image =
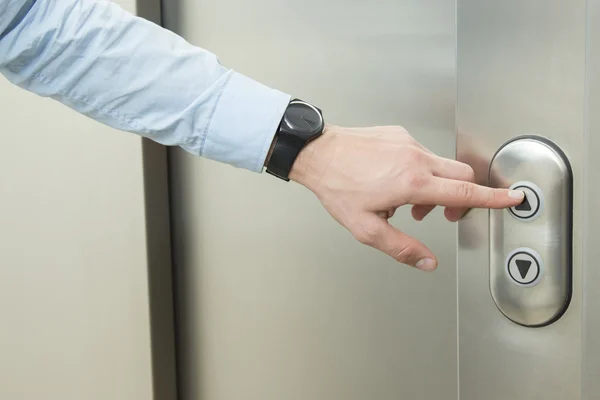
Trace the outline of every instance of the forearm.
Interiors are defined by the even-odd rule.
[[[129,14],[113,3],[99,0],[37,0],[27,12],[18,14],[26,0],[0,0],[0,10],[5,11],[0,20],[0,65],[0,71],[12,82],[39,95],[54,98],[81,113],[115,128],[140,134],[163,144],[179,146],[192,153],[255,171],[261,170],[275,132],[290,97],[260,84],[222,66],[213,54],[188,43],[176,35],[154,24]]]

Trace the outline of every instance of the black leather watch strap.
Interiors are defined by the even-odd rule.
[[[302,141],[296,137],[285,132],[280,132],[276,138],[272,153],[268,163],[268,167],[266,172],[286,181],[289,181],[289,173],[299,153],[303,147]]]
[[[289,175],[295,161],[299,154],[306,144],[317,137],[322,134],[324,127],[324,122],[321,110],[314,106],[298,99],[294,99],[289,104],[279,126],[269,161],[267,163],[267,172],[285,181],[289,181]]]

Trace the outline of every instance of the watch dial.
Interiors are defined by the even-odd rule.
[[[306,103],[302,102],[292,101],[288,107],[285,114],[284,119],[285,124],[293,131],[309,138],[323,130],[324,121],[321,115],[316,108]]]

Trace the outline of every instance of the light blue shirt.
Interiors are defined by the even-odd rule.
[[[222,66],[215,55],[188,43],[178,36],[150,22],[134,16],[112,2],[100,0],[0,0],[0,73],[16,85],[39,95],[53,98],[83,114],[112,127],[144,136],[165,145],[178,146],[194,154],[257,172],[261,171],[271,143],[290,97]]]

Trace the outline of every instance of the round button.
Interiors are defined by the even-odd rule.
[[[506,261],[507,272],[513,282],[519,285],[528,287],[536,285],[539,281],[542,275],[542,263],[541,258],[538,253],[531,249],[527,248],[518,248],[509,254]]]
[[[520,220],[532,220],[538,217],[543,207],[543,199],[540,188],[530,182],[518,182],[510,186],[510,190],[521,190],[525,195],[523,202],[515,207],[511,207],[509,211],[514,217]]]

